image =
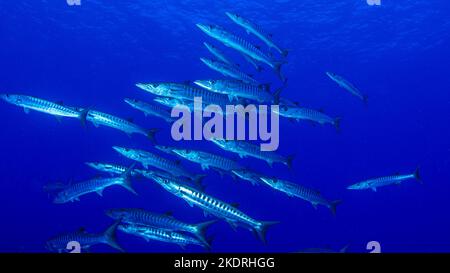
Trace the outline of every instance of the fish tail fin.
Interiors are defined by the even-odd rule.
[[[331,211],[334,216],[336,215],[336,210],[337,204],[338,206],[341,202],[342,204],[342,200],[335,200],[334,202],[333,200],[329,206],[330,211]]]
[[[89,111],[89,109],[83,109],[80,113],[80,121],[83,127],[87,126],[86,125],[87,116]]]
[[[290,50],[288,49],[284,49],[282,51],[281,49],[281,54],[285,59],[288,55]]]
[[[419,167],[417,167],[413,174],[415,179],[420,183],[423,184],[423,181],[421,176],[420,173]]]
[[[295,154],[293,154],[289,156],[286,158],[285,164],[289,167],[287,168],[291,169],[292,167],[292,163],[295,157]]]
[[[204,186],[202,182],[203,180],[207,175],[203,174],[199,174],[194,176],[193,182],[202,189],[204,189]]]
[[[273,101],[275,105],[278,105],[280,100],[280,95],[283,90],[284,90],[285,86],[284,84],[283,86],[282,86],[275,90],[274,95],[273,93],[274,99],[274,101]]]
[[[207,245],[209,249],[210,247],[210,242],[206,237],[206,232],[207,230],[210,226],[218,221],[217,219],[213,220],[212,220],[200,223],[196,225],[195,230],[195,235],[206,247]]]
[[[281,67],[282,65],[288,63],[285,61],[276,61],[274,64],[274,69],[277,75],[284,84],[287,80],[281,72]]]
[[[267,243],[266,236],[267,229],[271,226],[279,223],[279,221],[266,221],[262,222],[259,222],[261,223],[257,226],[253,227],[254,232],[261,241],[265,244]]]
[[[150,140],[151,141],[156,144],[156,141],[155,134],[160,130],[155,128],[153,129],[148,130],[147,135],[147,136]]]
[[[122,183],[120,183],[120,185],[129,191],[136,195],[138,195],[136,191],[133,188],[131,182],[131,175],[136,163],[133,163],[122,175],[121,177],[123,178]]]
[[[340,132],[340,127],[341,119],[342,118],[338,117],[336,118],[335,118],[333,123],[335,127],[337,132]]]
[[[116,232],[117,228],[121,221],[119,220],[118,220],[106,230],[103,234],[103,239],[105,243],[114,248],[122,252],[124,252],[124,251],[121,246],[117,243],[116,238]]]

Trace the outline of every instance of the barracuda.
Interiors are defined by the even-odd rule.
[[[417,168],[414,173],[410,174],[403,175],[399,174],[371,179],[357,183],[347,187],[347,189],[354,190],[365,190],[370,189],[376,192],[378,187],[381,187],[396,184],[398,185],[407,180],[411,180],[414,179],[419,182],[422,183],[421,177],[419,172],[419,168]]]
[[[207,58],[200,58],[201,61],[210,68],[218,72],[227,77],[228,77],[243,81],[243,82],[255,84],[259,84],[257,80],[256,80],[251,76],[241,71],[238,67],[219,61],[212,60]]]
[[[61,104],[48,101],[38,98],[30,96],[17,94],[0,94],[0,98],[11,104],[21,107],[23,107],[25,113],[29,113],[29,110],[32,110],[52,115],[57,117],[61,117],[80,118],[80,111],[75,108],[65,106]]]
[[[79,201],[79,198],[84,195],[95,192],[101,196],[103,196],[103,191],[107,188],[115,185],[119,185],[136,195],[137,194],[131,185],[130,175],[133,167],[130,167],[127,171],[120,176],[119,177],[94,179],[90,180],[69,185],[69,186],[58,193],[57,194],[54,200],[54,203],[59,204],[70,202]]]
[[[355,86],[348,81],[342,77],[334,73],[330,72],[326,72],[326,75],[335,82],[341,87],[360,99],[366,104],[368,103],[368,99],[367,95],[363,95]]]
[[[234,230],[235,230],[239,224],[251,230],[264,242],[266,242],[265,234],[268,227],[278,223],[273,221],[259,221],[252,218],[238,209],[238,208],[206,194],[193,188],[176,183],[167,178],[159,177],[157,182],[164,188],[171,193],[187,202],[191,207],[196,206],[203,210],[206,214],[210,214],[227,221]]]
[[[268,33],[260,26],[246,19],[239,15],[234,13],[226,12],[226,15],[234,22],[245,29],[248,34],[252,33],[253,34],[263,41],[269,48],[273,48],[279,52],[285,58],[288,54],[288,50],[283,50],[273,42],[272,37],[272,35]]]
[[[155,170],[136,170],[136,172],[140,174],[142,176],[151,180],[155,180],[154,178],[158,176],[159,177],[164,177],[169,178],[176,182],[176,183],[183,184],[194,187],[199,189],[203,189],[204,185],[202,184],[202,180],[207,176],[203,174],[196,175],[193,180],[189,178],[187,180],[185,177],[179,176],[175,176],[172,174],[165,171]]]
[[[240,170],[234,170],[231,172],[241,179],[251,182],[252,185],[258,185],[262,183],[263,182],[260,177],[263,175],[247,170],[244,169]]]
[[[126,172],[127,168],[127,167],[121,165],[115,164],[96,162],[85,162],[86,165],[92,168],[103,172],[108,173],[113,176],[114,175],[121,175]],[[134,169],[133,169],[130,176],[134,176],[138,175],[138,170]]]
[[[173,152],[182,157],[188,160],[201,165],[202,170],[206,170],[212,168],[218,171],[222,175],[224,174],[220,171],[226,171],[239,170],[244,168],[235,161],[215,154],[196,150],[182,149],[173,149]]]
[[[210,92],[207,90],[186,84],[176,83],[151,83],[147,84],[137,84],[138,87],[159,96],[168,97],[176,100],[174,101],[182,102],[189,101],[187,102],[193,101],[195,97],[201,97],[203,102],[208,104],[225,105],[229,103],[228,97],[224,95],[212,92]]]
[[[298,121],[303,120],[307,120],[311,121],[316,122],[322,125],[327,123],[333,125],[338,132],[340,128],[340,124],[341,118],[333,118],[320,111],[312,109],[301,107],[296,106],[280,105],[279,111],[273,111],[276,113],[283,117],[284,117]]]
[[[108,228],[105,232],[98,234],[89,233],[82,229],[75,232],[61,234],[54,237],[50,239],[46,242],[46,248],[51,251],[56,251],[60,253],[64,251],[68,251],[67,247],[69,242],[75,241],[79,243],[81,248],[87,251],[91,246],[99,244],[106,244],[118,250],[123,251],[123,249],[117,244],[115,235],[119,222],[116,222]]]
[[[159,105],[151,104],[141,101],[135,99],[125,98],[124,101],[128,104],[134,108],[143,112],[145,116],[151,115],[152,116],[158,117],[170,123],[174,121],[174,120],[170,115],[170,111],[169,111],[165,108],[164,108]]]
[[[206,42],[203,43],[210,53],[212,54],[221,61],[227,64],[234,66],[238,66],[238,65],[229,60],[221,50],[213,45]]]
[[[131,149],[122,147],[114,146],[113,149],[124,156],[140,163],[147,169],[150,166],[154,167],[167,172],[177,177],[183,176],[195,181],[200,177],[191,173],[186,170],[181,166],[179,161],[173,161],[147,151],[135,149]]]
[[[106,214],[110,217],[116,220],[120,220],[124,223],[132,224],[134,225],[149,226],[163,229],[171,231],[179,231],[191,233],[196,236],[199,240],[205,244],[208,244],[206,237],[206,232],[209,227],[213,224],[217,222],[217,220],[206,221],[206,222],[195,224],[191,224],[183,222],[178,220],[169,213],[164,214],[160,214],[148,211],[142,209],[128,208],[122,208],[120,209],[111,209],[106,211]]]
[[[286,194],[291,197],[297,197],[306,201],[310,202],[315,209],[318,205],[322,205],[328,207],[335,216],[336,210],[336,206],[342,202],[339,200],[334,201],[330,201],[326,199],[317,191],[298,184],[283,180],[277,179],[278,178],[261,177],[262,181],[272,188],[282,192]]]
[[[292,167],[292,162],[294,158],[293,155],[286,157],[280,155],[274,152],[266,151],[261,151],[260,146],[256,145],[243,141],[233,141],[222,139],[212,139],[211,141],[218,146],[224,150],[238,154],[242,158],[247,157],[251,157],[266,161],[272,168],[273,162],[278,162],[284,164],[290,168]]]
[[[280,92],[282,91],[283,87],[280,88],[273,93],[274,94],[270,93],[270,84],[260,85],[255,85],[246,83],[239,80],[197,80],[193,82],[197,85],[210,91],[226,95],[228,96],[230,102],[243,98],[257,101],[261,103],[271,103],[278,104]]]
[[[281,61],[275,60],[269,57],[256,47],[247,41],[228,32],[220,26],[215,25],[197,24],[197,27],[211,37],[221,42],[227,46],[232,48],[260,62],[264,63],[268,65],[274,69],[281,80],[285,81],[285,79],[282,75],[280,70],[282,64],[286,63],[286,61]]]
[[[133,123],[132,122],[109,114],[93,110],[86,109],[82,110],[82,114],[81,118],[83,123],[87,120],[94,124],[95,127],[102,125],[116,129],[124,132],[129,136],[134,133],[141,134],[147,136],[151,141],[155,142],[155,133],[159,130],[155,129],[146,130]]]
[[[207,242],[204,242],[197,239],[184,234],[164,229],[147,226],[143,226],[131,224],[122,224],[118,226],[119,230],[129,234],[144,238],[147,242],[150,240],[155,240],[170,243],[177,244],[184,249],[188,245],[192,244],[201,246],[209,250],[211,245]]]
[[[263,71],[263,67],[257,63],[257,62],[247,55],[243,53],[241,53],[242,57],[255,68],[256,71],[261,72]]]

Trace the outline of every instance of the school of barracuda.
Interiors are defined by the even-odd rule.
[[[106,175],[70,184],[47,184],[44,190],[52,194],[54,204],[68,203],[82,200],[84,195],[94,193],[103,196],[106,188],[120,186],[133,194],[139,194],[132,188],[132,179],[149,179],[176,197],[186,201],[189,206],[200,208],[206,216],[213,216],[217,219],[194,223],[187,223],[175,218],[171,213],[159,213],[136,208],[112,208],[105,213],[115,221],[105,232],[97,234],[79,230],[57,235],[46,242],[47,250],[65,252],[70,241],[78,241],[84,251],[97,244],[106,244],[120,251],[124,251],[116,241],[115,233],[119,231],[143,238],[147,241],[154,240],[180,245],[183,249],[188,245],[196,245],[209,250],[214,249],[211,238],[207,236],[207,229],[219,220],[226,221],[234,229],[240,226],[252,231],[261,241],[266,242],[266,232],[269,227],[278,223],[275,219],[256,219],[248,215],[235,204],[222,200],[213,193],[206,193],[202,181],[206,175],[201,173],[194,173],[184,167],[180,161],[184,160],[199,164],[202,170],[213,169],[222,176],[227,175],[247,181],[254,185],[263,185],[291,197],[295,197],[311,203],[315,209],[319,205],[327,207],[334,215],[341,200],[329,200],[317,190],[302,184],[275,177],[271,177],[247,168],[241,163],[233,159],[206,151],[177,146],[156,145],[157,128],[145,129],[129,120],[93,109],[69,106],[22,94],[0,94],[4,101],[23,108],[26,114],[31,110],[53,115],[58,119],[67,118],[79,119],[84,126],[87,120],[96,127],[101,125],[122,131],[129,135],[140,134],[149,137],[158,153],[129,146],[113,146],[114,150],[131,161],[129,166],[123,166],[110,162],[85,162],[88,166]],[[278,116],[294,121],[306,120],[320,124],[329,124],[339,130],[341,118],[329,116],[321,111],[307,108],[280,96],[286,88],[287,79],[281,71],[281,66],[287,63],[288,50],[282,48],[274,42],[273,36],[257,24],[237,14],[229,12],[225,15],[249,35],[266,43],[266,49],[257,46],[245,38],[214,24],[197,24],[198,28],[218,43],[206,42],[202,43],[213,56],[199,58],[204,64],[225,77],[213,79],[199,79],[188,82],[158,82],[136,83],[136,87],[153,95],[152,103],[124,97],[124,102],[145,115],[161,119],[171,124],[176,120],[171,115],[171,108],[182,104],[193,110],[193,97],[201,97],[204,103],[224,106],[233,103],[253,102],[279,105]],[[264,161],[271,167],[276,162],[291,168],[294,157],[271,152],[260,151],[259,146],[243,141],[212,139],[211,143],[230,153],[236,154],[241,158],[252,158]],[[225,48],[234,50],[259,73],[265,65],[273,69],[281,81],[280,86],[272,91],[270,84],[260,84],[256,77],[242,70],[241,66],[226,55]],[[380,187],[402,183],[409,180],[421,181],[418,168],[412,173],[373,178],[348,186],[349,190],[376,190]],[[331,72],[324,73],[340,87],[367,104],[369,98],[345,78]],[[345,252],[347,246],[340,251]],[[271,49],[277,54],[270,53]]]

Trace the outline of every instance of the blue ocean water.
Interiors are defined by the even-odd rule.
[[[289,80],[282,96],[307,107],[324,110],[329,115],[342,117],[341,130],[337,133],[332,126],[313,126],[307,122],[294,123],[281,118],[279,154],[296,154],[292,169],[276,164],[271,168],[264,162],[253,159],[240,160],[249,168],[317,189],[328,199],[343,199],[335,217],[324,207],[314,208],[303,200],[292,198],[263,185],[257,186],[209,171],[205,181],[207,193],[227,202],[240,204],[240,209],[256,219],[281,221],[267,231],[267,245],[262,244],[248,231],[241,228],[235,233],[224,220],[212,226],[208,233],[214,237],[212,252],[293,252],[308,248],[340,248],[349,244],[349,252],[368,252],[365,245],[370,241],[379,241],[383,252],[450,252],[450,220],[448,216],[450,189],[450,78],[448,74],[450,35],[450,4],[442,0],[381,0],[381,6],[369,6],[365,0],[343,1],[316,0],[240,1],[130,1],[81,0],[81,6],[69,6],[65,0],[0,1],[0,93],[21,93],[80,107],[87,107],[124,117],[133,117],[136,123],[147,128],[162,128],[157,140],[162,144],[175,145],[170,134],[170,125],[156,118],[147,117],[123,103],[123,98],[131,97],[150,102],[152,96],[135,87],[136,82],[179,81],[221,77],[198,60],[209,55],[203,45],[204,41],[216,43],[197,28],[195,23],[216,23],[268,49],[225,16],[226,10],[239,13],[271,32],[277,44],[291,50],[283,72]],[[103,213],[108,208],[129,207],[142,208],[161,213],[172,211],[175,218],[192,223],[205,221],[202,210],[189,206],[151,181],[139,180],[132,183],[140,195],[134,196],[120,187],[110,187],[102,197],[95,194],[84,195],[79,202],[56,205],[42,189],[45,184],[56,181],[82,181],[100,174],[84,165],[85,161],[105,161],[127,165],[131,163],[111,149],[117,145],[156,151],[145,137],[134,135],[130,138],[124,133],[107,127],[81,126],[77,119],[63,119],[60,123],[52,116],[31,111],[28,115],[18,107],[2,102],[0,106],[1,127],[0,140],[0,200],[2,211],[0,230],[0,252],[46,252],[45,243],[52,236],[84,227],[91,232],[101,232],[113,222]],[[381,188],[376,192],[346,190],[348,185],[373,177],[412,172],[419,166],[424,183],[407,182],[401,185]],[[203,252],[198,246],[190,246],[183,250],[178,245],[148,241],[118,232],[118,242],[127,252]],[[346,78],[370,97],[367,106],[338,86],[325,75],[325,71],[332,71]],[[185,142],[186,147],[205,150],[229,157],[234,156],[207,142]],[[265,71],[255,76],[262,82],[281,84],[266,65]],[[115,252],[109,246],[99,245],[92,248],[92,252]],[[201,169],[195,164],[182,162],[187,168],[200,173]],[[221,47],[234,58],[245,64],[232,50]]]

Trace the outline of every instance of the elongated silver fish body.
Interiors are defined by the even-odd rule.
[[[212,54],[218,59],[224,63],[234,66],[238,66],[231,61],[230,61],[220,49],[213,45],[206,42],[204,42],[205,47],[206,47],[211,54]]]
[[[242,170],[233,170],[232,173],[236,175],[238,177],[244,180],[248,181],[252,183],[252,185],[257,185],[262,183],[263,182],[260,177],[262,177],[262,175],[245,169],[240,169]]]
[[[182,157],[188,160],[201,165],[202,170],[206,170],[210,168],[210,167],[215,168],[220,170],[229,171],[242,169],[242,167],[234,160],[210,153],[196,150],[182,149],[174,149],[173,152]]]
[[[112,148],[124,156],[140,163],[146,168],[150,166],[154,167],[167,172],[175,176],[182,176],[192,179],[190,180],[195,180],[197,177],[186,170],[181,166],[179,162],[168,159],[147,151],[137,149],[133,149],[115,146]]]
[[[153,240],[165,242],[179,245],[184,248],[185,246],[190,244],[197,245],[207,248],[210,247],[197,239],[184,234],[173,231],[168,230],[149,226],[143,226],[131,224],[121,224],[118,228],[120,231],[140,237],[144,238],[146,241]]]
[[[145,116],[149,115],[153,116],[158,117],[170,123],[174,121],[175,119],[171,117],[170,112],[165,108],[159,105],[154,104],[150,104],[145,102],[133,99],[126,98],[124,101],[131,106],[136,109],[142,111],[145,115]]]
[[[127,208],[120,209],[112,209],[107,211],[106,214],[112,218],[118,220],[123,221],[121,222],[135,225],[148,226],[164,229],[171,231],[181,231],[191,233],[204,243],[207,244],[205,236],[206,229],[212,224],[216,222],[216,220],[208,221],[202,223],[196,224],[191,224],[183,222],[177,219],[170,214],[161,214],[155,213],[141,209]]]
[[[121,175],[125,173],[127,171],[128,167],[116,164],[97,162],[85,162],[86,165],[96,170],[114,175]],[[138,175],[138,170],[133,169],[131,172],[131,176],[135,176]]]
[[[272,39],[272,35],[268,33],[260,26],[246,19],[239,15],[234,13],[226,12],[226,15],[233,21],[237,24],[245,29],[249,34],[251,33],[253,34],[263,41],[268,47],[273,48],[278,51],[278,52],[284,56],[286,56],[288,52],[285,50],[283,50],[274,43]]]
[[[70,250],[70,242],[74,242],[79,243],[81,249],[89,249],[91,246],[99,244],[106,244],[118,250],[123,251],[123,250],[117,243],[115,237],[115,233],[119,222],[117,222],[112,225],[105,231],[102,233],[97,234],[93,233],[88,233],[83,229],[73,232],[65,233],[57,235],[50,239],[46,243],[46,248],[51,251],[66,252]]]
[[[368,97],[367,96],[362,94],[361,91],[348,81],[342,77],[334,73],[330,72],[326,72],[327,76],[335,82],[341,87],[360,99],[365,103],[367,103],[368,99]]]
[[[258,82],[254,78],[247,74],[243,72],[237,67],[220,61],[216,61],[211,59],[205,58],[200,58],[200,60],[210,68],[218,72],[227,77],[233,78],[239,80],[249,83],[258,84]]]
[[[262,66],[257,63],[256,60],[253,59],[247,55],[243,53],[241,53],[241,54],[246,61],[252,65],[255,69],[256,70],[259,72],[261,72],[263,70]]]
[[[124,187],[130,191],[136,194],[134,190],[131,187],[128,178],[122,176],[118,177],[106,178],[93,179],[69,185],[66,189],[64,189],[57,194],[53,202],[59,204],[64,203],[78,201],[81,196],[91,193],[95,192],[102,196],[103,190],[111,186],[115,185],[119,185]]]
[[[370,189],[376,192],[378,187],[389,186],[389,185],[400,184],[405,181],[410,180],[415,180],[421,183],[421,179],[418,167],[413,174],[401,174],[376,178],[371,179],[367,180],[348,186],[347,189],[356,190],[365,190]]]
[[[102,125],[116,129],[124,132],[130,135],[134,133],[142,134],[143,135],[148,136],[149,132],[135,124],[130,121],[105,113],[93,110],[88,110],[86,114],[86,120],[90,121],[97,127],[100,125]]]
[[[276,61],[273,60],[256,47],[247,41],[235,35],[228,32],[220,26],[215,25],[211,25],[197,24],[197,26],[204,32],[211,37],[218,40],[227,46],[232,48],[247,55],[256,60],[264,63],[274,68],[276,67]]]
[[[261,103],[265,102],[269,103],[276,100],[274,94],[270,93],[268,85],[259,85],[249,84],[239,80],[197,80],[193,82],[199,86],[204,88],[210,91],[222,94],[227,95],[230,101],[237,100],[239,98],[243,98],[257,101]]]
[[[313,109],[295,106],[281,105],[278,109],[273,111],[274,113],[278,113],[280,116],[296,120],[296,121],[305,120],[313,121],[322,125],[327,123],[332,125],[339,129],[340,125],[340,118],[333,118],[319,111]]]
[[[310,202],[315,208],[319,205],[325,206],[329,208],[334,215],[335,213],[336,207],[340,202],[339,200],[335,201],[330,201],[324,198],[319,192],[315,190],[296,183],[294,183],[287,181],[274,178],[265,177],[261,177],[262,181],[272,188],[277,190],[283,192],[289,196],[297,197],[306,201]]]
[[[286,165],[289,167],[291,167],[293,156],[285,157],[274,152],[266,151],[261,151],[260,146],[249,143],[245,141],[233,141],[222,139],[212,139],[211,141],[218,146],[224,150],[238,154],[242,158],[247,157],[251,157],[266,161],[271,167],[275,161]]]
[[[60,117],[80,118],[80,111],[75,108],[66,106],[38,98],[30,96],[17,94],[1,94],[0,97],[7,102],[20,107],[22,107],[27,114],[31,110],[32,110]]]

